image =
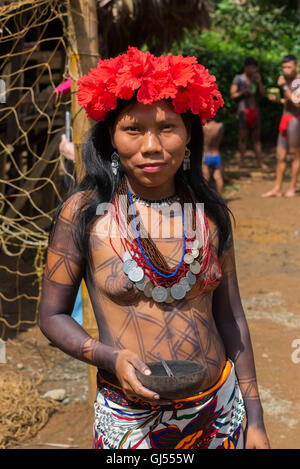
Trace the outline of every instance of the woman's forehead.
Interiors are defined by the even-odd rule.
[[[180,114],[176,113],[173,108],[172,105],[165,101],[161,101],[150,105],[146,105],[138,102],[130,105],[121,112],[117,119],[119,123],[129,120],[140,121],[145,120],[158,122],[168,120],[181,120]]]

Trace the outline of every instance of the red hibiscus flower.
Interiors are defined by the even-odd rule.
[[[116,78],[116,87],[118,95],[125,88],[130,88],[133,92],[140,88],[144,80],[150,75],[154,68],[153,61],[153,56],[148,52],[144,53],[133,47],[129,47],[127,54],[124,59],[123,67],[120,69]]]
[[[150,74],[145,78],[143,79],[141,87],[137,95],[137,100],[145,104],[151,104],[155,102],[175,96],[177,92],[177,88],[173,81],[170,78],[170,74],[165,62],[162,58],[157,58],[154,63],[154,67]]]
[[[166,59],[167,59],[170,72],[173,81],[176,86],[180,86],[185,87],[189,83],[193,81],[195,75],[195,71],[194,66],[197,62],[197,59],[194,57],[183,57],[182,55],[174,56],[172,54],[168,54]]]
[[[132,98],[135,92],[137,93],[137,101],[149,105],[164,99],[172,99],[175,112],[182,114],[190,111],[200,117],[203,124],[217,113],[218,108],[224,104],[222,97],[215,82],[215,77],[208,72],[203,65],[197,63],[197,59],[193,57],[174,56],[170,53],[166,56],[155,57],[149,52],[143,52],[134,47],[129,47],[127,53],[111,59],[99,60],[97,67],[92,69],[88,74],[78,80],[78,101],[85,109],[89,118],[96,120],[104,120],[107,112],[116,108],[118,98],[128,100]]]

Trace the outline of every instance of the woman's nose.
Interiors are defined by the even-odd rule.
[[[159,137],[153,132],[148,131],[144,135],[141,150],[142,153],[152,153],[150,154],[156,153],[160,153],[162,152],[162,148]]]

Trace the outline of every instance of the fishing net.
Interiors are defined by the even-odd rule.
[[[0,339],[6,336],[8,330],[17,332],[28,325],[37,323],[37,311],[44,265],[44,257],[50,225],[55,208],[66,191],[66,174],[69,174],[68,185],[74,181],[74,168],[70,167],[59,152],[60,135],[65,132],[65,117],[70,108],[70,94],[54,92],[59,84],[67,80],[69,76],[67,34],[67,13],[66,2],[51,0],[23,1],[1,2],[0,11],[0,275],[2,280],[0,287]]]

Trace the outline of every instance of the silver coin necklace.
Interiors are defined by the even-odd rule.
[[[181,259],[175,270],[170,275],[166,275],[159,271],[150,261],[143,249],[138,232],[134,208],[133,205],[133,200],[142,200],[141,196],[138,199],[131,193],[127,184],[127,191],[130,202],[136,235],[137,247],[141,255],[137,255],[137,251],[132,243],[130,250],[129,248],[122,256],[123,263],[122,270],[135,285],[139,291],[143,292],[146,297],[158,303],[163,303],[170,304],[177,300],[182,300],[195,284],[199,275],[202,271],[201,264],[201,256],[203,259],[203,249],[195,236],[190,233],[185,233],[185,225],[183,209],[181,206],[183,233],[183,237],[182,254]],[[156,207],[159,207],[159,201],[156,201]],[[166,203],[166,199],[164,199],[164,204]]]

